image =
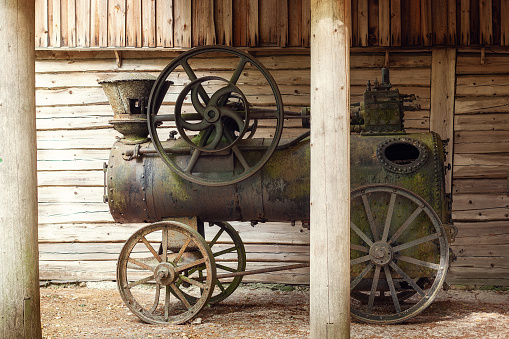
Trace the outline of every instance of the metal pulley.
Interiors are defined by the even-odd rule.
[[[259,171],[275,151],[281,137],[283,125],[283,102],[277,85],[267,69],[258,61],[247,53],[225,46],[205,46],[196,48],[182,54],[169,63],[159,76],[153,87],[149,98],[147,115],[149,132],[155,148],[165,164],[178,175],[191,182],[207,186],[222,186],[237,183]],[[185,163],[178,162],[173,154],[164,149],[158,131],[174,123],[181,136],[187,143],[191,156]],[[256,126],[260,120],[274,120],[275,128],[271,139],[260,141],[266,151],[254,158],[246,154],[256,133]],[[221,58],[227,62],[226,71],[221,71],[221,76],[200,76],[199,70],[195,71],[194,66],[205,58]],[[228,163],[232,155],[235,171],[225,171],[220,168],[215,172],[201,172],[199,164],[200,160],[210,154],[221,157]],[[264,82],[263,88],[267,88],[269,95],[264,98],[265,102],[256,102],[256,96],[246,92],[242,77],[248,74]],[[174,76],[180,78],[188,78],[177,85],[184,86],[177,98],[173,109],[163,106],[164,110],[160,108],[168,93],[168,89],[164,84]]]

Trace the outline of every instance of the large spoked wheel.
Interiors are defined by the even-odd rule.
[[[266,163],[277,147],[282,134],[284,112],[282,100],[277,84],[268,71],[260,62],[245,52],[226,46],[203,46],[188,51],[175,58],[161,73],[155,83],[149,98],[147,119],[150,135],[157,152],[167,166],[180,176],[192,182],[209,186],[221,186],[239,182],[254,174]],[[169,151],[165,150],[157,131],[174,122],[182,138],[191,149],[191,156],[186,160],[178,159]],[[199,166],[200,159],[209,153],[228,156],[232,153],[235,161],[235,170],[227,172],[221,169],[221,175],[217,174],[217,169],[209,173]],[[270,120],[265,126],[274,126],[274,130],[270,132],[271,139],[264,141],[262,145],[257,144],[258,152],[250,152],[243,141],[253,138],[256,132],[256,126],[264,120]],[[205,58],[220,58],[230,65],[223,67],[229,71],[215,72],[220,75],[199,77],[199,66],[194,66]],[[161,106],[168,92],[167,78],[176,84],[171,88],[176,88],[180,85],[185,84],[176,101],[173,112],[165,113]],[[246,93],[254,88],[264,93]],[[253,86],[246,86],[247,81],[257,81]],[[183,77],[187,79],[182,82]]]
[[[214,257],[209,247],[200,234],[185,224],[165,221],[156,223],[142,228],[133,234],[126,242],[119,256],[117,267],[117,283],[120,294],[124,302],[129,309],[144,322],[155,324],[181,324],[193,318],[207,303],[214,289],[216,272]]]
[[[235,273],[240,273],[245,271],[246,263],[246,252],[242,241],[237,231],[227,222],[209,222],[209,228],[205,228],[205,233],[207,241],[215,259],[217,274],[214,290],[209,300],[209,304],[215,304],[220,302],[225,299],[233,293],[242,281],[243,276]],[[202,278],[206,276],[205,266],[200,266],[196,268]],[[188,296],[188,299],[193,299],[193,296]]]
[[[411,191],[391,185],[376,184],[357,188],[351,193],[351,314],[360,320],[371,323],[384,324],[398,323],[407,320],[423,311],[434,299],[440,290],[444,282],[449,262],[449,247],[445,230],[438,216],[428,203]]]

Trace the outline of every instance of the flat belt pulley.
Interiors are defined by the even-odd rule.
[[[278,145],[282,133],[284,112],[282,98],[276,83],[266,68],[257,60],[245,52],[225,46],[203,46],[191,50],[182,54],[170,62],[158,77],[153,87],[149,98],[147,118],[150,135],[157,152],[167,166],[178,175],[194,183],[209,186],[221,186],[236,183],[245,179],[260,170],[269,159]],[[174,122],[183,140],[190,146],[190,156],[184,161],[176,161],[176,156],[164,148],[158,134],[166,122]],[[219,168],[205,173],[198,169],[204,166],[196,166],[202,157],[211,154],[222,156],[226,153],[233,156],[236,165],[234,171],[224,171]],[[270,120],[274,128],[269,142],[262,139],[263,151],[250,152],[243,145],[249,144],[251,138],[257,136],[257,126],[261,120]],[[185,85],[176,100],[173,113],[164,113],[165,106],[161,107],[168,93],[167,79],[171,77],[176,86]],[[199,63],[210,58],[224,60],[227,65],[216,73],[221,75],[199,76]],[[256,80],[256,86],[244,86],[240,79],[247,74],[252,79]],[[267,93],[259,94],[245,93],[246,89],[255,88],[266,89]],[[177,79],[182,73],[188,77],[184,81]]]

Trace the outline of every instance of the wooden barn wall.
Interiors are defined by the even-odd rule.
[[[36,0],[36,47],[41,48],[138,47],[157,48],[185,48],[208,44],[220,44],[247,47],[308,47],[310,31],[310,0],[79,0]],[[351,28],[353,46],[468,46],[472,45],[509,46],[509,3],[504,0],[351,0],[352,13]]]
[[[160,52],[124,51],[120,68],[112,51],[38,51],[36,63],[36,84],[38,155],[40,265],[40,280],[76,281],[77,280],[115,280],[116,259],[125,240],[142,225],[115,224],[109,213],[107,204],[103,203],[103,162],[107,161],[109,152],[117,134],[108,123],[112,116],[112,111],[97,80],[112,77],[121,72],[146,72],[156,75],[178,54],[170,51]],[[403,123],[409,132],[429,131],[431,52],[395,52],[351,54],[351,102],[359,102],[368,80],[380,79],[380,68],[387,63],[391,68],[391,81],[403,93],[416,93],[421,110],[408,112]],[[251,227],[249,223],[234,223],[246,245],[249,269],[309,260],[309,231],[296,224],[267,223]],[[258,58],[269,70],[279,84],[287,110],[299,110],[301,106],[308,106],[310,99],[310,55],[268,55],[258,54]],[[247,276],[245,281],[255,281],[305,284],[309,282],[308,268],[270,274]],[[294,120],[286,127],[285,136],[294,136],[302,131]],[[213,68],[216,61],[209,60],[206,67]],[[255,83],[252,90],[257,91]]]
[[[453,219],[459,231],[453,249],[458,258],[450,271],[456,283],[466,283],[473,282],[486,285],[509,285],[509,189],[508,185],[509,161],[509,53],[494,54],[470,51],[464,52],[459,51],[457,56],[454,128],[453,207]]]

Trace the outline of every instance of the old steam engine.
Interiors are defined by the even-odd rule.
[[[277,85],[265,67],[247,53],[228,47],[208,46],[190,50],[175,58],[157,78],[149,76],[124,77],[101,82],[116,115],[111,124],[124,136],[115,142],[105,169],[105,196],[112,215],[118,223],[152,223],[140,229],[127,240],[118,258],[117,277],[119,291],[126,305],[144,322],[165,324],[187,322],[206,305],[219,302],[233,293],[244,275],[269,271],[265,269],[246,272],[246,254],[242,240],[228,221],[249,221],[253,223],[269,221],[301,222],[309,226],[310,162],[309,132],[295,138],[281,138],[284,119],[309,125],[309,110],[283,113],[283,102]],[[381,82],[368,83],[362,104],[351,107],[351,312],[356,318],[373,323],[397,323],[416,315],[431,303],[443,285],[450,260],[449,245],[451,238],[447,199],[444,189],[444,154],[442,141],[436,133],[406,134],[402,128],[403,104],[415,98],[402,95],[390,85],[388,70],[383,69]],[[200,67],[211,55],[223,64],[214,69],[212,75],[204,75]],[[271,271],[308,266],[308,262],[275,268]],[[255,94],[243,91],[245,81],[251,81]]]

